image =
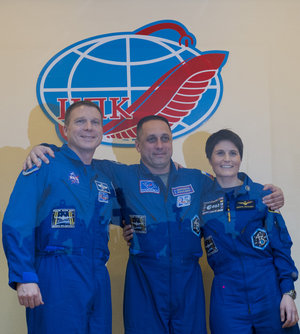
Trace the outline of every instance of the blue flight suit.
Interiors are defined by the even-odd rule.
[[[116,200],[115,192],[109,179],[99,171],[94,161],[89,165],[85,165],[73,151],[65,144],[56,154],[49,165],[43,164],[39,170],[32,171],[26,175],[20,174],[13,191],[3,221],[3,243],[9,266],[9,285],[16,289],[16,283],[38,283],[45,304],[32,309],[26,308],[28,334],[111,334],[111,299],[110,282],[106,265],[109,255],[108,245],[109,233],[109,225]]]
[[[124,299],[124,312],[125,334],[206,334],[205,309],[205,304],[201,269],[198,262],[202,254],[200,228],[199,208],[200,198],[204,187],[212,182],[210,178],[199,171],[182,168],[177,171],[172,162],[167,187],[163,183],[159,176],[153,175],[143,163],[129,166],[100,160],[99,164],[113,181],[119,198],[126,224],[131,224],[135,232],[131,241],[130,254],[127,266]]]
[[[278,212],[271,212],[262,202],[262,198],[266,193],[262,185],[252,182],[247,175],[240,173],[239,177],[244,181],[242,186],[225,191],[215,181],[202,198],[201,222],[208,262],[215,274],[211,292],[210,317],[211,334],[221,334],[225,333],[236,334],[263,334],[300,333],[297,325],[287,329],[281,329],[282,324],[280,320],[280,303],[283,293],[293,289],[298,273],[290,254],[292,243],[282,217]]]

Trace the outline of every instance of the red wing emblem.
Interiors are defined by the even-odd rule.
[[[105,125],[103,129],[107,138],[115,139],[127,139],[136,137],[136,126],[139,120],[144,117],[150,115],[159,115],[167,118],[171,126],[178,123],[196,107],[203,94],[207,89],[212,79],[217,73],[225,57],[223,53],[210,53],[197,56],[187,61],[184,61],[170,70],[159,79],[138,99],[127,109],[127,113],[135,117],[128,119],[114,120]]]

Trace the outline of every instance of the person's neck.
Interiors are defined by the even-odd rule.
[[[243,183],[237,176],[235,177],[220,177],[216,176],[217,181],[222,188],[230,188],[242,185]]]
[[[162,167],[154,168],[148,165],[144,162],[143,162],[145,165],[153,175],[159,175],[166,174],[170,172],[170,167],[171,163],[170,163],[166,166]]]
[[[74,149],[74,148],[69,146],[70,149],[77,154],[77,155],[83,163],[85,165],[90,165],[93,158],[94,152],[96,151],[82,150]]]

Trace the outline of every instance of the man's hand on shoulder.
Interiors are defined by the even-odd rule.
[[[38,146],[34,146],[26,158],[23,164],[23,170],[31,169],[34,163],[37,167],[41,167],[42,161],[46,163],[47,164],[49,164],[49,160],[46,155],[47,154],[52,157],[54,158],[55,156],[53,150],[49,147],[41,145],[36,145]]]
[[[264,197],[263,198],[263,203],[269,207],[269,209],[273,210],[277,210],[281,208],[284,204],[284,196],[282,191],[281,188],[278,187],[271,184],[266,184],[263,189],[264,190],[269,190],[273,192],[271,194]]]

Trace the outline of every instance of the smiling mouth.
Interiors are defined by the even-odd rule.
[[[82,139],[85,139],[92,140],[96,138],[93,136],[81,136]]]

